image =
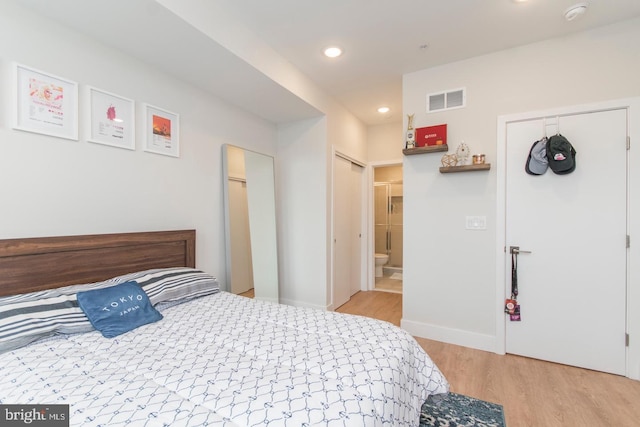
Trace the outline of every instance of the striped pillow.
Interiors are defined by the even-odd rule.
[[[214,277],[202,271],[189,268],[174,268],[151,271],[147,274],[138,277],[134,279],[143,289],[154,306],[160,303],[166,303],[183,302],[192,299],[219,292],[219,283]]]
[[[79,306],[76,294],[85,291],[110,287],[129,281],[136,281],[147,293],[151,302],[155,306],[162,303],[160,309],[202,296],[219,292],[219,284],[214,277],[201,271],[190,268],[168,268],[142,271],[119,276],[105,281],[71,286],[0,298],[0,353],[15,349],[41,339],[59,334],[66,334],[90,332],[94,330],[89,320]]]
[[[79,306],[75,295],[60,295],[60,296],[29,301],[18,302],[11,304],[0,305],[0,353],[21,347],[37,340],[57,334],[67,334],[93,331],[93,327]]]

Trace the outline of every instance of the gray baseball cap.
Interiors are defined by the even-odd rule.
[[[525,166],[525,170],[528,174],[533,175],[540,175],[544,174],[547,170],[548,166],[548,160],[546,154],[547,137],[545,137],[540,140],[535,142],[532,146]]]

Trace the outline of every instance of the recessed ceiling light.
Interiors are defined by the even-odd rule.
[[[333,46],[325,49],[324,52],[325,56],[332,58],[339,57],[342,53],[342,49],[338,47]]]
[[[511,0],[515,3],[523,3],[529,0]]]
[[[380,107],[376,110],[380,113],[385,114],[383,113],[388,113],[390,110],[390,108],[385,106],[381,107]]]
[[[571,21],[582,15],[586,12],[588,5],[585,3],[578,3],[570,7],[564,12],[564,16],[567,21]]]

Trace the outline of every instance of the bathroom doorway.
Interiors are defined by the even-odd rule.
[[[375,283],[374,290],[401,293],[403,279],[403,196],[402,165],[374,167],[374,221]]]

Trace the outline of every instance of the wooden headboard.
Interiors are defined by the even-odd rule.
[[[153,268],[178,267],[195,267],[195,229],[174,231],[144,232],[15,239],[0,240],[0,296],[24,293],[70,285],[100,281],[120,275]]]

